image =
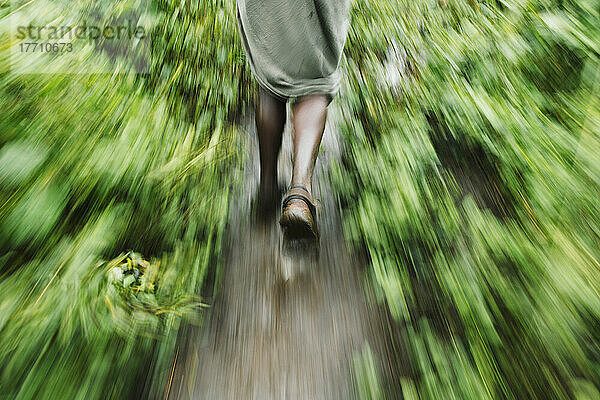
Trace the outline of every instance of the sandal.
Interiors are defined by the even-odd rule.
[[[297,185],[291,187],[286,193],[282,203],[282,211],[280,219],[280,225],[284,228],[286,233],[290,236],[301,238],[310,238],[319,239],[319,234],[316,221],[316,210],[315,203],[310,193],[304,186]],[[299,200],[303,202],[307,205],[308,211],[303,207],[298,206],[293,200]]]

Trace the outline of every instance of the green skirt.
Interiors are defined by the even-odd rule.
[[[350,0],[237,0],[238,25],[242,44],[254,75],[260,85],[279,98],[287,100],[299,98],[311,94],[323,94],[332,99],[339,90],[341,80],[339,66],[349,26]]]

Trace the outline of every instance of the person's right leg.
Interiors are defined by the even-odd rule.
[[[292,107],[293,139],[293,170],[291,186],[301,185],[311,192],[313,172],[321,141],[325,127],[327,115],[327,108],[330,100],[324,95],[316,94],[307,96],[298,100]]]
[[[313,172],[325,126],[329,101],[325,95],[315,94],[300,99],[292,106],[293,138],[293,170],[290,188],[284,200],[280,223],[291,236],[319,237],[314,206],[314,201],[311,196]]]
[[[260,162],[260,175],[259,198],[261,202],[261,207],[266,208],[270,208],[278,206],[277,201],[278,190],[277,181],[277,162],[279,153],[281,146],[282,136],[286,120],[286,103],[270,94],[270,93],[262,88],[259,88],[259,99],[256,106],[255,118],[259,142]]]

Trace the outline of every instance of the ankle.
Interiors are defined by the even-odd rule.
[[[259,190],[264,193],[269,192],[275,192],[277,188],[277,184],[275,179],[270,178],[264,179],[261,178],[259,185]]]
[[[299,186],[306,188],[306,190],[310,193],[312,193],[312,182],[303,180],[295,180],[293,178],[290,184],[290,187]]]

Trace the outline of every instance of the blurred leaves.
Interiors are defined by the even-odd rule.
[[[0,8],[0,18],[39,24],[79,24],[117,25],[130,20],[142,25],[149,33],[147,40],[85,43],[77,52],[56,58],[43,55],[38,58],[14,57],[7,46],[0,50],[0,137],[0,364],[0,395],[18,399],[41,398],[63,399],[148,398],[163,392],[181,321],[200,323],[202,300],[196,296],[203,287],[211,292],[212,279],[221,261],[221,242],[228,211],[231,164],[237,162],[233,146],[236,130],[231,123],[249,100],[249,75],[237,39],[233,2],[154,2],[90,0],[81,2],[33,2],[12,16],[13,6]],[[19,74],[18,62],[45,62],[49,74]],[[9,24],[2,25],[2,41],[9,37]],[[85,74],[97,67],[109,73]],[[143,61],[151,64],[150,69],[136,63]]]
[[[398,350],[407,354],[401,384],[405,398],[596,398],[600,396],[600,289],[597,277],[600,269],[600,128],[599,70],[600,4],[598,0],[436,1],[427,2],[356,0],[344,61],[349,79],[335,104],[347,143],[343,163],[331,167],[345,215],[345,235],[370,255],[372,275],[397,322]],[[181,318],[192,318],[202,301],[194,296],[218,266],[227,213],[236,118],[244,111],[251,96],[250,75],[237,37],[234,1],[136,1],[88,0],[77,3],[39,0],[13,15],[13,4],[0,7],[0,17],[13,23],[60,24],[137,22],[149,30],[148,40],[87,43],[69,57],[15,57],[10,54],[9,24],[2,24],[0,36],[7,45],[0,49],[0,195],[0,393],[11,398],[144,398],[156,396],[165,385]],[[368,349],[353,362],[363,396],[377,398],[385,394],[385,383],[376,377],[374,357]],[[48,75],[15,73],[24,63],[60,72]],[[100,66],[110,73],[77,74]]]
[[[397,322],[398,348],[408,356],[401,381],[406,398],[585,398],[598,396],[600,385],[599,289],[597,276],[600,271],[600,181],[600,136],[598,87],[600,3],[594,0],[582,3],[542,1],[485,2],[383,2],[357,0],[346,52],[349,79],[338,101],[342,126],[347,142],[343,166],[333,166],[337,192],[345,209],[345,233],[355,245],[365,249],[371,260],[373,278]]]

